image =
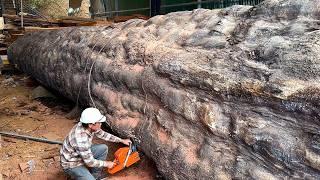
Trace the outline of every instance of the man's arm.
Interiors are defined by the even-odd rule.
[[[100,129],[100,130],[97,131],[96,134],[97,137],[106,141],[117,142],[123,142],[123,139],[120,138],[104,131]]]
[[[84,137],[76,137],[76,145],[77,143],[76,151],[79,153],[83,160],[86,166],[91,167],[108,167],[109,165],[107,161],[98,160],[94,158],[92,153],[91,148],[88,142],[89,142],[88,138]]]

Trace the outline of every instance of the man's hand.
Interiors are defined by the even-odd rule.
[[[121,143],[122,142],[124,144],[129,146],[132,142],[130,139],[122,139]]]
[[[110,169],[114,167],[116,164],[114,162],[110,161],[106,161],[106,167]]]

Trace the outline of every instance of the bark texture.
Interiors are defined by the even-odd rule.
[[[27,35],[15,42],[9,49],[9,58],[21,68],[45,85],[55,89],[75,102],[81,86],[79,102],[84,105],[95,105],[109,115],[108,122],[112,129],[124,137],[129,136],[135,138],[142,150],[155,161],[160,172],[168,179],[280,179],[286,177],[295,178],[320,179],[320,113],[319,109],[320,105],[320,0],[267,0],[257,6],[233,6],[229,8],[217,10],[200,9],[192,11],[178,12],[154,17],[148,20],[132,20],[107,27],[91,27],[69,28],[60,31],[42,32]],[[90,101],[89,91],[93,97]]]

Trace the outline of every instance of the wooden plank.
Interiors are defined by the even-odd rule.
[[[52,23],[56,23],[58,22],[51,19],[46,19],[34,17],[28,16],[24,16],[24,21],[41,22],[47,22]],[[7,19],[18,21],[20,21],[20,16],[17,15],[3,14],[3,17]]]
[[[74,24],[81,23],[95,23],[95,20],[90,19],[86,18],[74,17],[65,17],[54,20],[52,19],[46,19],[34,17],[28,16],[24,16],[24,21],[29,22],[39,22],[56,23],[76,23]],[[16,15],[3,14],[3,17],[14,21],[20,22],[20,16]]]
[[[0,55],[7,55],[7,48],[5,47],[0,47]]]
[[[92,26],[96,24],[96,22],[94,21],[78,21],[66,19],[60,19],[59,21],[58,19],[59,25],[64,27],[65,26]]]
[[[28,32],[44,31],[51,30],[58,30],[63,28],[65,27],[53,27],[47,28],[39,27],[35,27],[29,26],[31,27],[25,27],[25,31]]]
[[[18,29],[18,26],[17,26],[13,24],[5,24],[4,27],[5,30],[13,30]]]
[[[2,74],[6,72],[17,72],[18,69],[17,69],[16,65],[8,64],[10,65],[3,65],[0,69],[1,73],[0,74]]]
[[[0,43],[0,47],[7,47],[7,43],[1,42]]]
[[[17,38],[24,36],[24,34],[11,34],[11,38],[14,42]]]
[[[132,14],[134,15],[126,16],[117,16],[113,18],[114,22],[122,22],[132,19],[142,19],[146,20],[150,18],[150,17],[144,15],[136,14]]]
[[[12,14],[13,15],[17,13],[15,9],[6,9],[4,12],[7,14]]]
[[[67,16],[63,16],[59,18],[58,17],[57,21],[70,20],[76,22],[74,21],[80,22],[78,21],[87,22],[95,22],[95,20],[87,18],[78,17],[70,16],[71,17]]]
[[[7,31],[11,34],[21,34],[25,31],[24,30],[18,29],[12,29],[14,30],[9,30]]]
[[[96,22],[95,26],[109,26],[113,24],[113,22],[104,20],[100,20],[96,21]]]

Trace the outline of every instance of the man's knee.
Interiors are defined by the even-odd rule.
[[[107,153],[108,151],[108,146],[104,144],[100,144],[101,151],[102,151]]]
[[[97,145],[93,145],[91,149],[93,154],[95,158],[102,159],[100,158],[105,158],[108,152],[108,146],[104,144],[95,144]]]
[[[66,169],[63,171],[69,176],[68,178],[79,180],[95,180],[94,176],[93,176],[85,166],[80,166],[78,167]]]

